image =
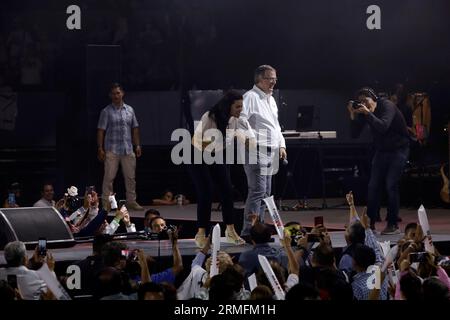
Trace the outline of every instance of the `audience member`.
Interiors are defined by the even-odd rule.
[[[15,241],[7,244],[4,249],[4,256],[7,264],[6,268],[0,269],[0,280],[8,280],[8,276],[15,276],[20,294],[24,300],[40,300],[47,292],[47,286],[36,271],[30,270],[27,266],[28,262],[26,248],[24,243],[19,241]],[[41,258],[45,258],[46,262],[50,270],[54,270],[54,259],[48,251],[47,256]],[[37,249],[35,251],[34,259],[39,259]]]
[[[49,183],[45,183],[42,188],[41,193],[41,199],[34,203],[33,207],[54,207],[57,205],[56,204],[53,198],[54,198],[54,190],[53,185]]]
[[[254,247],[250,249],[241,253],[239,259],[239,264],[244,268],[246,276],[247,277],[256,271],[259,267],[258,255],[262,255],[271,260],[277,261],[279,263],[286,269],[288,265],[288,259],[287,255],[284,250],[276,248],[270,245],[271,239],[271,229],[266,225],[257,221],[250,229],[250,237]]]

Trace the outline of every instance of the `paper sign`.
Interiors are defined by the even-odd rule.
[[[386,258],[390,250],[390,241],[386,241],[382,242],[378,242],[378,243],[380,246],[382,250],[383,254],[384,257]]]
[[[280,216],[277,209],[272,195],[270,197],[263,199],[267,206],[275,227],[280,240],[284,239],[284,226]]]
[[[370,275],[366,281],[367,288],[370,290],[376,289],[380,289],[381,287],[381,274],[380,267],[376,265],[373,265],[368,267],[366,272]]]
[[[423,205],[422,204],[418,210],[418,215],[419,223],[421,226],[424,234],[426,238],[424,240],[425,247],[425,251],[434,254],[435,252],[434,246],[431,239],[431,233],[430,229],[427,215],[425,209]]]
[[[285,293],[274,273],[270,264],[265,256],[259,255],[258,254],[258,259],[261,266],[266,276],[269,281],[277,299],[278,300],[285,300]]]
[[[253,291],[257,286],[257,282],[255,273],[254,273],[248,277],[248,280],[250,291]]]
[[[221,232],[220,225],[218,224],[217,223],[213,229],[212,236],[212,246],[211,244],[212,252],[212,257],[210,271],[210,278],[211,278],[219,273],[218,266],[218,261],[217,257],[218,253],[220,250],[220,236]]]
[[[71,300],[70,296],[69,295],[62,286],[57,279],[53,273],[51,272],[46,263],[43,263],[42,267],[38,270],[36,271],[41,279],[45,282],[48,288],[58,300]]]

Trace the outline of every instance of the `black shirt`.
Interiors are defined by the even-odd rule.
[[[409,144],[409,137],[405,120],[401,112],[394,103],[387,99],[383,98],[377,101],[377,105],[374,112],[369,113],[368,115],[358,114],[355,120],[351,121],[351,129],[352,137],[356,137],[360,135],[365,125],[368,125],[372,133],[374,146],[377,151],[392,151],[407,147]]]

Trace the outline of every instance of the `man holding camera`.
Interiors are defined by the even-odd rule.
[[[379,211],[382,191],[383,182],[386,189],[388,198],[387,217],[387,226],[382,232],[382,234],[396,234],[400,233],[397,223],[399,210],[399,183],[404,167],[409,155],[409,140],[407,126],[404,118],[400,110],[389,99],[378,98],[373,89],[365,87],[357,91],[356,95],[356,101],[350,101],[347,106],[351,121],[351,127],[352,137],[359,136],[364,126],[368,125],[373,137],[373,144],[375,151],[372,161],[371,174],[368,189],[368,208],[367,213],[370,218],[370,228],[374,230],[376,218]]]
[[[97,129],[98,159],[104,162],[104,174],[102,191],[103,197],[103,206],[106,207],[108,200],[108,195],[113,194],[113,182],[116,176],[119,164],[120,163],[125,181],[127,205],[128,210],[144,210],[136,201],[136,183],[135,179],[136,157],[140,157],[142,153],[140,144],[139,129],[138,123],[133,108],[123,102],[124,92],[122,86],[115,82],[111,87],[110,92],[112,103],[102,110],[98,124]],[[133,152],[133,143],[135,146],[135,152]]]

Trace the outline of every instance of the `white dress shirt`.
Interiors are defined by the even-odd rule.
[[[49,201],[43,198],[42,198],[35,203],[34,203],[33,207],[55,207],[55,201],[53,200]]]
[[[12,267],[0,269],[0,280],[7,280],[8,275],[16,275],[18,288],[21,295],[24,300],[39,300],[41,295],[47,291],[47,287],[44,281],[40,277],[36,271],[28,269],[27,267],[22,265],[18,267]]]
[[[243,111],[241,112],[240,119],[247,120],[254,131],[255,132],[258,145],[269,147],[274,149],[283,147],[284,149],[286,147],[285,140],[281,132],[281,128],[278,121],[278,109],[275,100],[272,95],[264,93],[260,88],[254,85],[252,89],[246,92],[243,97]]]

